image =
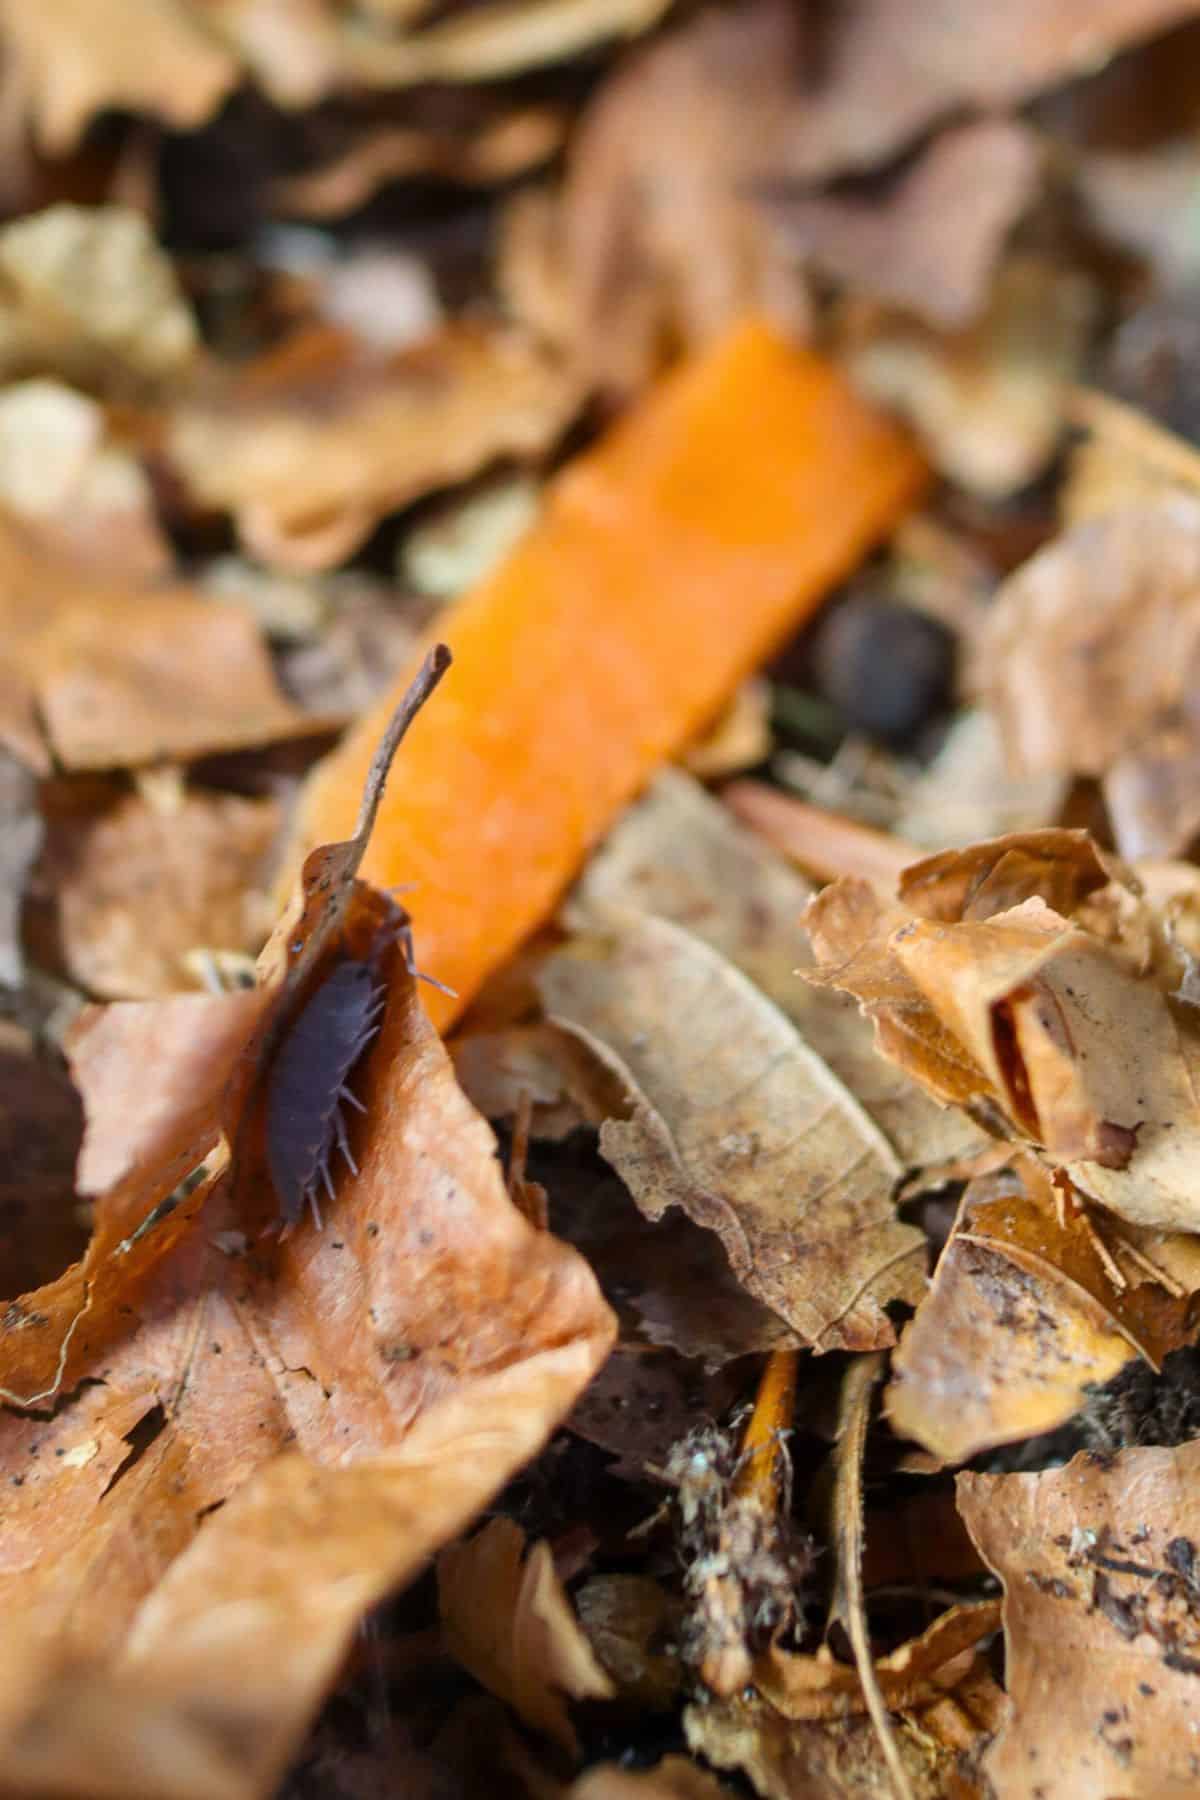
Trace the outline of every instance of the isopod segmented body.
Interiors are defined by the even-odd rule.
[[[341,1107],[343,1100],[363,1112],[365,1108],[347,1085],[348,1076],[378,1029],[387,994],[372,960],[348,960],[339,964],[309,999],[283,1043],[272,1067],[266,1091],[265,1124],[267,1162],[286,1223],[297,1223],[308,1201],[319,1229],[318,1185],[334,1197],[330,1163],[336,1146],[356,1174]]]

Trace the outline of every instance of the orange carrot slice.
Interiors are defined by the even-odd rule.
[[[501,567],[436,623],[455,658],[438,698],[401,746],[360,873],[381,886],[409,883],[420,965],[458,991],[457,1002],[429,991],[430,1011],[443,1028],[549,912],[590,848],[655,769],[705,727],[741,679],[764,659],[911,503],[925,480],[924,464],[900,432],[865,405],[830,364],[751,321],[674,375],[551,484],[542,517]],[[413,670],[317,770],[302,804],[293,868],[306,847],[350,836],[372,753]]]

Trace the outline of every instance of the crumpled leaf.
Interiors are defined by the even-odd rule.
[[[637,907],[680,924],[738,967],[788,1018],[878,1126],[904,1163],[940,1162],[967,1153],[980,1137],[969,1121],[930,1101],[916,1084],[875,1054],[869,1025],[844,998],[807,984],[801,973],[813,960],[800,922],[813,889],[757,835],[744,829],[726,808],[679,771],[663,771],[639,801],[627,812],[587,863],[576,890],[584,921],[591,902]]]
[[[1109,1224],[1091,1221],[1070,1190],[1056,1198],[1029,1158],[1022,1161],[1026,1181],[1010,1169],[969,1185],[951,1238],[939,1261],[931,1289],[902,1335],[884,1403],[893,1429],[947,1462],[962,1462],[988,1448],[1055,1429],[1079,1411],[1090,1386],[1102,1384],[1139,1352],[1157,1366],[1167,1352],[1192,1339],[1195,1309],[1188,1294],[1147,1279],[1147,1269]]]
[[[1194,1170],[1197,1147],[1196,1069],[1200,1043],[1190,1012],[1169,999],[1181,971],[1170,959],[1155,969],[1153,911],[1148,944],[1134,942],[1132,955],[1110,940],[1102,911],[1073,920],[1053,911],[1038,895],[1044,885],[1064,905],[1079,906],[1104,869],[1079,835],[1044,831],[943,854],[906,872],[905,895],[932,917],[915,919],[899,906],[888,908],[862,883],[843,881],[826,890],[809,908],[810,929],[821,973],[808,978],[854,993],[876,1024],[876,1045],[942,1100],[966,1107],[1000,1134],[1033,1142],[1085,1194],[1132,1224],[1171,1232],[1195,1227]]]
[[[1000,9],[983,0],[967,0],[956,7],[953,32],[947,32],[945,16],[910,0],[854,0],[827,20],[821,33],[817,77],[806,84],[787,146],[789,172],[799,178],[814,179],[876,164],[915,138],[938,117],[962,110],[1000,108],[1077,74],[1090,72],[1121,48],[1195,14],[1195,0],[1057,0],[1049,8],[1039,0],[1012,0]]]
[[[885,194],[866,198],[781,191],[773,211],[785,243],[801,261],[884,303],[906,309],[935,326],[953,330],[970,324],[987,303],[992,274],[1008,233],[1035,194],[1041,162],[1032,133],[1014,121],[990,118],[953,127],[940,134]]]
[[[197,756],[209,752],[262,744],[320,729],[320,722],[289,704],[278,691],[267,652],[250,613],[244,607],[212,601],[183,586],[150,585],[94,572],[81,561],[48,548],[14,520],[0,518],[0,621],[7,655],[0,677],[0,739],[36,772],[49,773],[52,756],[69,769],[97,769]]]
[[[871,1723],[864,1714],[816,1721],[789,1721],[763,1700],[739,1697],[723,1702],[687,1706],[683,1721],[689,1747],[719,1768],[743,1770],[762,1800],[825,1800],[834,1793],[849,1800],[876,1800],[895,1791]],[[952,1691],[897,1721],[897,1738],[910,1789],[922,1800],[990,1800],[990,1796],[972,1775],[971,1765],[1002,1713],[1006,1699],[980,1657]]]
[[[300,896],[263,958],[264,985],[251,993],[112,1008],[85,1021],[76,1050],[93,1111],[83,1158],[85,1183],[113,1181],[96,1199],[96,1229],[84,1262],[8,1307],[0,1327],[0,1371],[9,1401],[28,1408],[61,1393],[53,1413],[9,1410],[0,1429],[7,1507],[3,1591],[12,1679],[0,1723],[6,1781],[27,1790],[48,1766],[40,1707],[55,1706],[54,1779],[81,1795],[138,1787],[144,1728],[187,1749],[168,1792],[249,1796],[268,1792],[340,1664],[360,1613],[417,1569],[545,1439],[608,1350],[612,1322],[583,1261],[523,1220],[508,1200],[490,1133],[461,1094],[396,944],[383,962],[388,1010],[356,1086],[367,1113],[353,1124],[358,1174],[346,1176],[327,1228],[278,1235],[278,1199],[264,1179],[259,1132],[263,1089],[282,1034],[335,956],[368,946],[395,909],[354,880],[397,740],[446,657],[429,663],[377,755],[354,839],[312,853]],[[175,1096],[128,1141],[133,1078],[145,1097],[148,1067]],[[192,1008],[190,1030],[169,1019],[157,1063],[145,1051],[162,1009]],[[233,1168],[219,1152],[197,1185],[179,1183],[214,1145],[223,1112]],[[92,1720],[98,1709],[121,1722],[96,1764]]]
[[[1079,372],[1092,312],[1090,287],[1080,275],[1029,254],[1013,254],[999,269],[985,313],[969,328],[949,335],[863,300],[843,305],[840,327],[845,356],[857,380],[872,398],[899,411],[915,428],[938,471],[973,494],[1000,501],[1033,481],[1050,463],[1063,429],[1068,386]]]
[[[37,877],[52,889],[58,907],[58,937],[67,971],[82,988],[101,998],[146,999],[196,985],[183,958],[193,949],[257,951],[268,931],[267,860],[281,820],[278,803],[193,790],[170,796],[160,803],[139,795],[125,795],[91,813],[74,816],[67,795],[61,808],[49,808],[48,834]]]
[[[6,375],[52,372],[83,383],[123,389],[157,385],[185,374],[196,360],[200,342],[194,317],[182,294],[173,265],[138,212],[120,206],[86,207],[64,204],[7,223],[0,232],[0,372]],[[93,19],[84,32],[89,44],[97,30]],[[125,48],[123,53],[132,64],[140,60]]]
[[[952,1607],[916,1638],[875,1661],[874,1668],[885,1701],[891,1711],[907,1711],[929,1702],[940,1688],[952,1688],[972,1664],[974,1648],[1000,1626],[1000,1607],[994,1600]],[[868,1710],[866,1700],[856,1668],[836,1660],[826,1645],[811,1657],[773,1647],[756,1663],[754,1681],[760,1693],[785,1717],[794,1720],[828,1719]]]
[[[810,311],[806,289],[753,189],[774,171],[777,142],[803,75],[803,31],[794,9],[781,0],[754,0],[734,13],[708,9],[629,61],[600,92],[573,140],[561,213],[566,277],[579,352],[602,385],[624,392],[638,386],[658,367],[666,344],[696,347],[748,312],[763,314],[786,330],[805,331]]]
[[[578,379],[564,364],[515,331],[461,324],[448,327],[418,347],[385,357],[333,328],[310,328],[237,376],[226,390],[180,408],[170,430],[169,453],[198,506],[232,512],[246,547],[267,562],[300,570],[324,568],[345,559],[361,544],[381,517],[437,487],[465,479],[501,455],[534,456],[548,449],[572,417],[582,395]]]
[[[525,1556],[526,1536],[513,1521],[499,1516],[468,1541],[445,1548],[438,1558],[438,1587],[443,1636],[449,1652],[487,1688],[510,1704],[524,1722],[557,1742],[571,1755],[578,1755],[578,1743],[564,1700],[611,1699],[616,1691],[579,1624],[555,1570],[550,1546],[543,1540],[533,1544]]]
[[[1195,1789],[1195,1679],[1200,1660],[1200,1613],[1195,1566],[1200,1523],[1197,1506],[1200,1443],[1174,1448],[1134,1448],[1110,1457],[1078,1456],[1068,1466],[1034,1474],[958,1476],[958,1503],[975,1543],[1004,1586],[1006,1665],[1011,1707],[983,1767],[1005,1800],[1038,1800],[1049,1783],[1056,1800],[1094,1800],[1097,1795],[1119,1794],[1137,1800],[1187,1794]]]
[[[1200,826],[1200,727],[1193,715],[1194,670],[1200,653],[1200,500],[1181,493],[1170,493],[1076,525],[1019,569],[1000,590],[980,642],[976,679],[988,704],[995,710],[1010,760],[1018,772],[1077,772],[1101,777],[1117,844],[1125,856],[1169,855],[1183,849]]]
[[[603,1155],[614,1164],[646,1215],[655,1219],[673,1204],[720,1237],[738,1280],[816,1349],[869,1348],[894,1341],[883,1306],[896,1297],[917,1298],[924,1283],[919,1233],[897,1221],[890,1193],[900,1167],[885,1140],[787,1020],[732,965],[675,925],[648,915],[596,908],[589,916],[592,929],[545,962],[538,982],[548,1014],[572,1032],[603,1071],[597,1102]]]

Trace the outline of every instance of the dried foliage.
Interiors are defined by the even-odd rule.
[[[1192,1794],[1200,1645],[1194,1454],[1200,1429],[1200,708],[1200,330],[1196,318],[1200,7],[1195,0],[1014,0],[1014,4],[669,0],[0,0],[0,1233],[0,1792],[152,1800],[718,1800],[990,1800]]]

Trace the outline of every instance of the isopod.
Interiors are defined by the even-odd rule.
[[[340,963],[307,1002],[279,1051],[269,1078],[266,1095],[265,1122],[267,1162],[285,1221],[295,1225],[308,1201],[318,1230],[322,1223],[318,1200],[319,1184],[334,1198],[330,1162],[336,1146],[352,1170],[357,1173],[341,1107],[343,1101],[361,1111],[367,1110],[347,1084],[349,1075],[377,1031],[387,995],[372,961],[348,960]]]

